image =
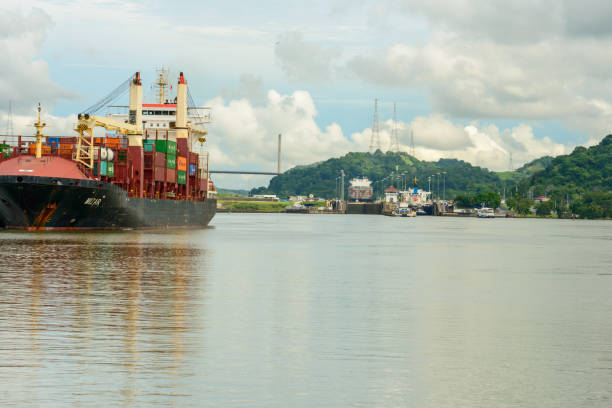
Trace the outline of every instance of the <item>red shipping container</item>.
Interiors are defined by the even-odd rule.
[[[152,153],[144,153],[144,168],[147,169],[151,169],[154,167],[153,162],[153,157]]]
[[[192,164],[198,164],[198,159],[199,155],[195,153],[191,153],[189,157],[189,163]]]
[[[166,155],[162,152],[155,152],[155,158],[154,163],[156,167],[166,167]]]
[[[119,180],[123,180],[126,178],[127,174],[127,167],[124,165],[117,165],[116,163],[115,168],[115,179]]]
[[[166,170],[165,166],[163,167],[157,167],[157,165],[154,169],[154,180],[157,181],[165,181],[165,170]]]
[[[172,183],[176,183],[177,178],[176,177],[176,169],[166,169],[166,182]]]

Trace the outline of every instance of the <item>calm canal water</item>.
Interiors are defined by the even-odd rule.
[[[421,217],[412,219],[371,216],[338,216],[217,214],[210,229],[198,231],[89,233],[0,233],[0,406],[83,406],[338,407],[612,407],[612,221],[492,220]]]

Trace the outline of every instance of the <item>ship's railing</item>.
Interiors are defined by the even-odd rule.
[[[32,154],[30,146],[36,143],[36,136],[26,135],[4,135],[0,134],[0,160],[9,158],[25,154]],[[48,151],[43,151],[44,156],[55,155],[60,155],[61,150],[57,144],[49,145],[48,142],[49,139],[56,141],[61,145],[63,143],[69,144],[74,142],[74,136],[43,136],[43,144],[50,147]]]

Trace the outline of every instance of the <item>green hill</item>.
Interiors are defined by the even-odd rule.
[[[333,198],[337,196],[336,182],[342,168],[345,173],[345,192],[348,187],[350,179],[361,176],[367,176],[373,183],[375,194],[380,194],[386,186],[407,187],[414,186],[414,178],[417,177],[417,187],[428,189],[428,177],[431,177],[431,189],[443,195],[446,184],[446,198],[453,198],[458,194],[476,194],[480,192],[492,190],[500,192],[506,187],[513,186],[515,182],[502,180],[497,173],[456,159],[441,159],[436,162],[421,161],[403,152],[398,153],[377,151],[373,154],[360,152],[353,152],[340,157],[305,166],[298,166],[272,178],[268,186],[252,190],[251,194],[272,193],[281,196],[313,194],[320,197]]]
[[[612,135],[608,135],[597,145],[587,148],[579,146],[570,154],[556,157],[545,168],[522,180],[518,185],[519,195],[533,197],[543,195],[549,196],[556,206],[561,206],[570,203],[572,212],[576,213],[585,218],[612,218]]]
[[[523,181],[519,187],[532,189],[535,195],[553,192],[559,190],[569,193],[582,193],[590,191],[608,192],[612,191],[612,135],[608,135],[597,145],[587,148],[580,146],[575,148],[571,154],[555,157],[546,168],[535,173],[529,178]]]
[[[525,164],[519,168],[513,171],[498,172],[499,177],[503,180],[511,184],[515,184],[523,179],[528,177],[539,171],[544,170],[552,161],[554,157],[548,156],[544,156]]]

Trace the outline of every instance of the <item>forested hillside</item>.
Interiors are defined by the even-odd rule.
[[[457,193],[476,194],[482,191],[502,191],[505,186],[514,185],[513,182],[503,181],[496,173],[460,160],[452,159],[441,159],[436,162],[421,161],[403,152],[398,153],[377,151],[373,154],[360,152],[349,153],[342,157],[332,159],[306,166],[299,166],[271,179],[269,186],[251,190],[255,194],[267,192],[283,196],[313,194],[320,197],[332,198],[337,195],[337,183],[341,168],[345,173],[345,192],[348,187],[350,178],[365,176],[372,180],[375,193],[380,193],[386,186],[405,187],[414,186],[414,177],[418,187],[428,189],[428,177],[431,177],[431,189],[442,197],[446,186],[446,198],[453,198]]]
[[[556,206],[560,206],[570,204],[571,211],[585,218],[612,218],[612,135],[608,135],[599,144],[589,148],[577,147],[571,154],[555,157],[546,168],[521,181],[518,185],[518,195],[524,197],[533,197],[546,194]]]

